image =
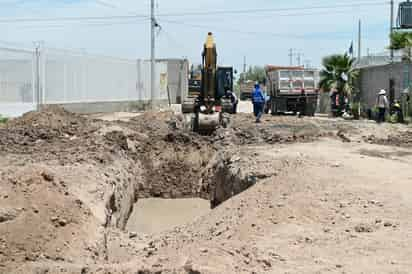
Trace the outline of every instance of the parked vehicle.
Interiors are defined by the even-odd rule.
[[[240,100],[251,100],[251,95],[254,88],[255,81],[247,80],[245,81],[241,81],[240,84]]]
[[[317,107],[318,97],[318,71],[315,69],[306,69],[302,67],[290,67],[270,66],[266,66],[266,79],[267,91],[270,97],[269,104],[272,115],[276,115],[279,113],[294,112],[292,113],[303,112],[303,115],[314,116]],[[303,105],[304,110],[300,109]]]

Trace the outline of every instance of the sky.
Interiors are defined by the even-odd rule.
[[[353,40],[355,51],[357,50],[358,20],[362,19],[362,51],[374,53],[383,52],[388,44],[390,10],[389,1],[369,0],[345,0],[341,1],[319,0],[252,0],[156,0],[156,18],[161,28],[156,33],[156,55],[160,58],[176,58],[187,57],[193,63],[200,63],[202,46],[209,31],[214,32],[218,53],[218,64],[223,65],[230,65],[241,71],[245,56],[247,65],[290,65],[289,49],[293,48],[294,52],[303,54],[301,61],[306,61],[314,66],[320,66],[323,57],[335,53],[345,53]],[[82,50],[90,53],[135,59],[145,59],[150,57],[150,23],[146,16],[150,14],[150,0],[0,0],[0,46],[19,47],[33,47],[34,41],[41,41],[49,47]],[[107,17],[99,20],[61,20],[74,17]],[[18,21],[23,18],[38,19],[54,18],[54,21]],[[293,64],[297,65],[297,55],[293,59]],[[114,18],[109,16],[129,16],[131,17]]]

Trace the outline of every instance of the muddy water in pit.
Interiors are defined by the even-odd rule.
[[[187,199],[169,199],[149,198],[147,199],[140,199],[134,206],[133,211],[128,221],[126,228],[129,231],[147,234],[153,234],[172,229],[177,226],[183,225],[191,222],[197,218],[210,212],[210,201],[197,198]]]

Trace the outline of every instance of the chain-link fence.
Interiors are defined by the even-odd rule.
[[[156,62],[155,72],[155,93],[151,102],[150,61],[142,60],[133,60],[91,55],[84,52],[80,52],[40,47],[33,50],[26,50],[6,48],[0,48],[0,114],[8,116],[16,116],[44,105],[58,104],[79,112],[105,111],[128,110],[132,110],[131,105],[135,108],[143,104],[154,104],[167,101],[167,61]]]
[[[34,51],[8,48],[7,48],[0,48],[0,114],[8,116],[16,116],[36,108],[36,96],[35,92],[36,74],[36,57]]]

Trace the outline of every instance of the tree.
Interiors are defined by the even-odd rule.
[[[336,88],[337,92],[336,96],[339,103],[336,114],[340,115],[343,113],[345,105],[345,97],[352,101],[352,107],[357,105],[357,109],[352,109],[353,114],[359,113],[359,94],[354,94],[356,82],[358,78],[359,74],[359,70],[354,69],[353,64],[355,59],[350,57],[348,54],[340,55],[341,54],[336,54],[324,58],[322,62],[323,68],[320,73],[320,88],[325,91],[329,91],[334,88]]]
[[[0,124],[5,123],[9,120],[7,118],[2,116],[1,114],[0,116]]]
[[[390,44],[389,48],[395,50],[402,50],[404,51],[402,59],[403,58],[404,60],[411,61],[412,59],[412,32],[406,32],[396,31],[391,34],[390,39]]]
[[[241,74],[239,81],[252,81],[256,82],[257,81],[261,83],[262,83],[265,81],[266,77],[266,73],[264,68],[262,67],[256,66],[252,67],[251,65],[247,71],[247,72]]]
[[[341,54],[336,54],[324,58],[322,62],[323,68],[320,73],[320,87],[325,91],[329,91],[335,87],[340,95],[344,95],[350,97],[355,89],[355,83],[357,79],[359,74],[358,70],[354,69],[353,64],[355,59],[350,57],[348,54],[340,55]]]

